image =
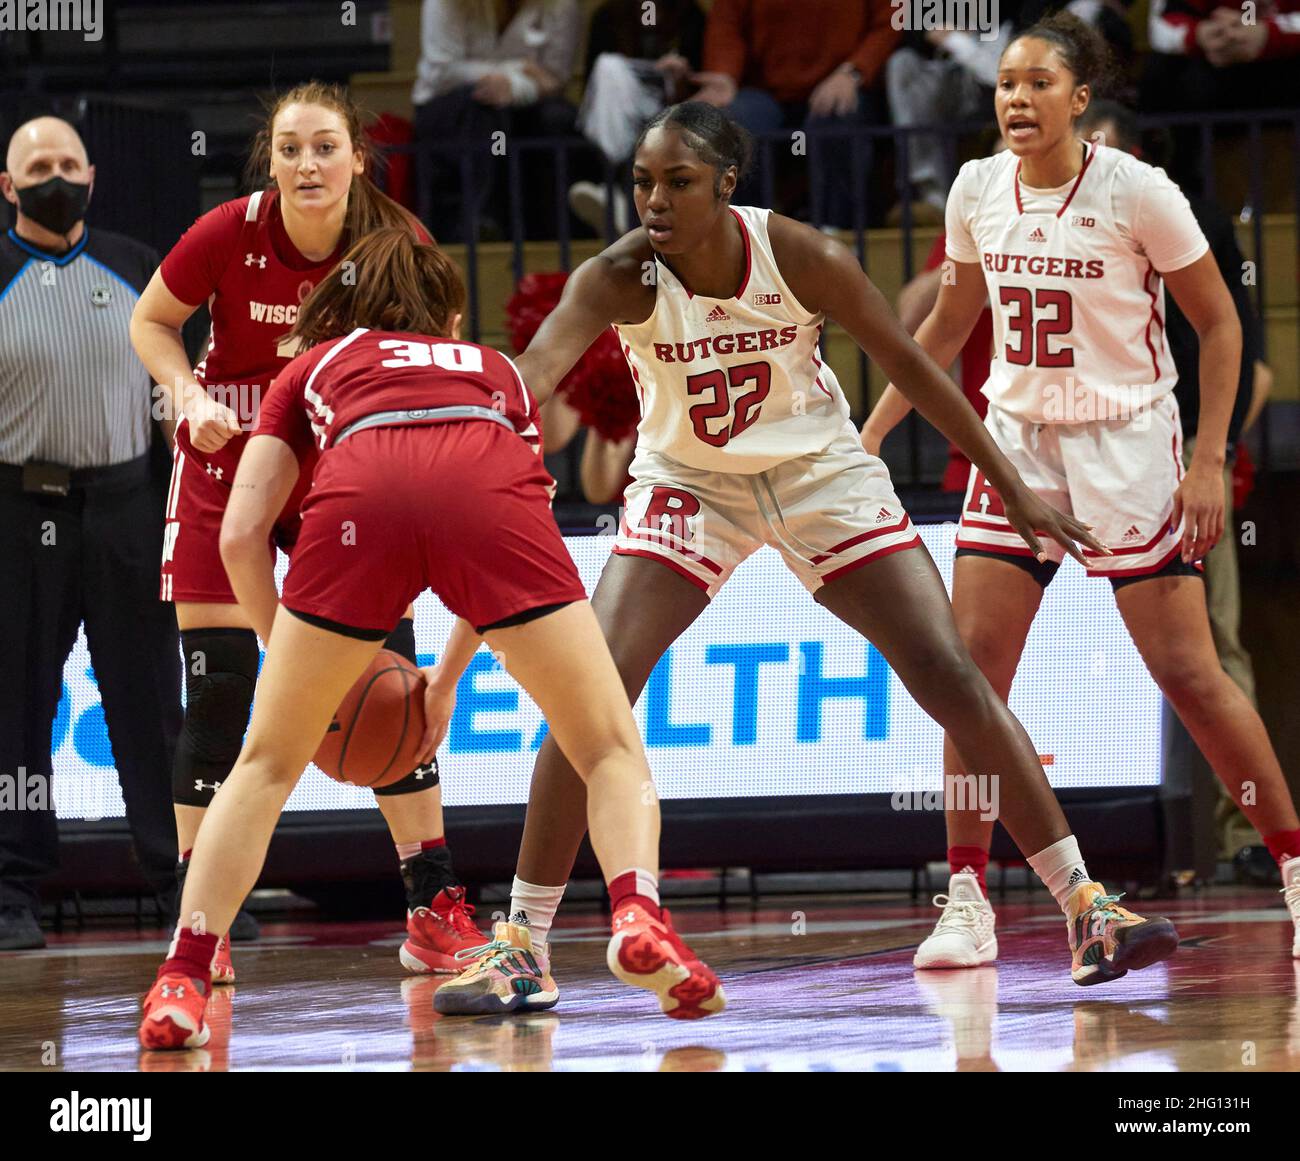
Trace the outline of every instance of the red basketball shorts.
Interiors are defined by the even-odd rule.
[[[160,598],[166,601],[237,604],[220,556],[219,543],[221,524],[230,495],[233,471],[227,455],[218,456],[220,462],[204,462],[201,452],[183,453],[179,440],[173,455],[173,469],[168,492],[161,571]],[[273,561],[276,546],[287,550],[292,546],[299,526],[298,509],[311,483],[311,474],[304,474],[298,481],[268,541],[268,551]]]
[[[522,439],[496,422],[478,421],[373,428],[358,432],[323,454],[302,511],[302,528],[292,554],[281,602],[291,611],[377,636],[392,631],[405,608],[427,587],[455,614],[479,629],[543,606],[585,600],[585,591],[550,510],[551,479],[540,458]]]

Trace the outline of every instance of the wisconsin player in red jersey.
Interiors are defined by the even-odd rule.
[[[366,174],[368,160],[358,111],[339,87],[309,82],[279,97],[254,145],[249,176],[269,186],[218,207],[200,218],[172,249],[139,301],[131,325],[137,352],[157,382],[168,388],[177,424],[162,565],[161,598],[175,602],[186,667],[187,708],[173,776],[182,885],[200,821],[239,754],[257,676],[259,651],[253,624],[235,599],[219,554],[220,521],[261,395],[294,352],[285,338],[303,301],[353,241],[378,226],[400,226],[428,239],[420,223],[375,187]],[[410,971],[458,971],[455,952],[481,943],[446,847],[437,770],[433,766],[375,793],[396,845],[408,901],[408,938],[399,955]],[[311,473],[304,472],[284,505],[266,545],[268,560],[292,543]],[[212,327],[206,358],[191,371],[179,329],[203,302],[210,307]],[[415,661],[413,626],[408,616],[395,627],[388,646]],[[234,981],[228,945],[223,942],[214,977],[218,983]]]
[[[942,580],[893,490],[885,464],[864,451],[833,372],[820,359],[817,339],[830,318],[906,387],[916,404],[1006,490],[1010,519],[1035,552],[1041,552],[1036,529],[1076,553],[1075,539],[1101,551],[1085,527],[1034,497],[996,447],[955,385],[916,347],[848,250],[816,230],[764,210],[729,205],[750,148],[743,130],[711,105],[688,101],[652,118],[636,148],[634,171],[636,205],[643,225],[579,268],[520,360],[520,372],[543,400],[605,327],[614,325],[641,393],[641,418],[623,525],[592,602],[630,698],[635,700],[662,654],[699,615],[739,563],[765,543],[777,549],[816,601],[875,644],[925,710],[957,736],[974,769],[1001,773],[1003,813],[1018,844],[1070,914],[1075,979],[1095,983],[1172,954],[1177,937],[1167,920],[1147,920],[1110,908],[1103,888],[1092,882],[1028,737],[968,657],[954,624]],[[511,910],[544,939],[585,830],[585,789],[560,747],[547,740],[537,758]]]
[[[621,980],[654,991],[667,1015],[695,1019],[723,1009],[722,987],[641,893],[657,872],[659,813],[631,709],[548,504],[553,484],[539,457],[535,402],[508,357],[457,338],[464,291],[457,269],[437,247],[415,243],[407,230],[380,230],[366,237],[347,253],[357,272],[354,286],[336,269],[304,303],[294,333],[314,345],[279,374],[238,472],[222,531],[222,548],[236,592],[259,626],[274,621],[247,742],[199,834],[184,894],[182,916],[202,915],[221,931],[258,875],[276,819],[342,698],[411,600],[429,586],[460,619],[443,661],[429,673],[424,757],[430,760],[448,726],[457,679],[483,636],[541,708],[553,733],[590,789],[593,843],[609,886],[614,919],[607,961]],[[201,925],[183,922],[146,1002],[139,1037],[147,1048],[196,1047],[206,1040],[207,973],[217,942]],[[460,1012],[553,1007],[556,997],[545,959],[529,947],[527,929],[499,923],[468,976],[454,981]],[[266,535],[316,449],[320,452],[280,605],[261,550]],[[340,521],[355,529],[354,543],[342,544]]]
[[[1040,497],[1091,523],[1114,551],[1108,558],[1085,552],[1089,575],[1110,579],[1120,613],[1152,675],[1219,777],[1278,860],[1295,932],[1291,951],[1300,958],[1300,821],[1260,716],[1218,662],[1196,564],[1223,533],[1225,440],[1237,385],[1242,332],[1231,298],[1186,199],[1164,173],[1116,149],[1079,139],[1074,128],[1107,61],[1100,36],[1072,16],[1058,13],[1021,34],[1004,52],[994,98],[1007,153],[965,165],[948,198],[947,251],[953,270],[916,339],[940,365],[949,365],[988,298],[995,313],[995,355],[984,391],[990,400],[987,431]],[[1029,629],[1062,554],[1036,560],[1025,552],[1005,514],[1002,488],[977,467],[972,470],[959,530],[952,602],[962,637],[1001,698],[1007,698]],[[981,888],[993,823],[953,810],[947,816],[952,881],[944,914],[915,957],[918,968],[971,966],[995,959],[994,916]],[[1201,414],[1196,448],[1184,477],[1174,364],[1163,335],[1163,289],[1166,284],[1200,336]],[[863,431],[869,451],[908,409],[891,386]],[[957,738],[945,741],[945,769],[950,775],[968,767]]]

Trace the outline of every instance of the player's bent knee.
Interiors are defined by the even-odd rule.
[[[182,805],[206,807],[227,777],[239,756],[248,720],[257,676],[258,656],[257,638],[253,630],[220,628],[184,631],[181,635],[185,666],[186,712],[173,767],[173,802]]]

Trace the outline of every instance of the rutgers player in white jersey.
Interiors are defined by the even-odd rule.
[[[1216,772],[1278,861],[1295,930],[1291,953],[1300,959],[1300,821],[1258,712],[1220,666],[1210,629],[1198,563],[1223,532],[1225,440],[1237,385],[1242,334],[1233,303],[1186,198],[1163,172],[1101,143],[1079,141],[1074,128],[1107,64],[1104,42],[1077,18],[1061,13],[1025,31],[1003,53],[995,100],[1006,153],[964,165],[948,197],[946,245],[950,274],[916,340],[940,365],[951,365],[986,301],[993,303],[996,348],[984,392],[990,400],[986,427],[1028,485],[1044,500],[1089,523],[1113,553],[1084,552],[1088,574],[1109,579],[1122,617],[1152,675]],[[959,528],[952,603],[962,638],[1000,696],[1007,698],[1029,629],[1062,554],[1053,544],[1045,561],[1026,552],[999,499],[1000,489],[978,466],[972,469]],[[974,966],[997,957],[994,916],[982,889],[993,825],[968,812],[950,811],[947,817],[952,880],[941,919],[914,959],[917,968]],[[1174,366],[1163,332],[1165,283],[1199,334],[1202,401],[1197,446],[1184,477]],[[863,446],[872,451],[911,406],[891,385],[863,429]],[[966,770],[959,738],[945,741],[945,772]]]
[[[995,445],[954,383],[913,343],[849,251],[820,232],[767,211],[728,204],[749,154],[745,131],[709,104],[690,102],[666,109],[648,124],[634,156],[635,198],[642,226],[581,267],[517,364],[538,399],[545,399],[604,327],[615,325],[641,395],[643,413],[621,531],[592,601],[630,699],[635,700],[662,654],[702,612],[736,567],[764,543],[774,547],[817,601],[874,643],[925,710],[955,736],[972,767],[1002,774],[1006,819],[1017,843],[1078,924],[1070,930],[1075,980],[1098,983],[1173,954],[1178,939],[1170,923],[1095,908],[1105,889],[1091,881],[1026,733],[975,666],[960,641],[940,576],[894,493],[885,464],[864,452],[836,379],[818,356],[817,340],[827,319],[837,322],[1000,487],[1010,524],[1039,552],[1035,528],[1076,553],[1075,539],[1104,552],[1083,526],[1034,497]],[[534,945],[543,944],[586,827],[585,788],[558,747],[548,739],[537,759],[512,905],[512,921],[531,925]],[[658,908],[657,883],[646,875],[644,906]]]

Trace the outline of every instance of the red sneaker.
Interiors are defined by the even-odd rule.
[[[491,941],[478,929],[473,919],[474,907],[465,903],[465,889],[458,885],[441,890],[427,907],[420,907],[407,913],[408,937],[399,951],[400,961],[407,970],[416,973],[436,972],[458,974],[465,968],[465,962],[456,960],[456,953],[480,947]]]
[[[607,949],[607,965],[613,974],[627,984],[656,992],[663,1013],[675,1019],[698,1019],[722,1011],[726,1003],[725,993],[716,975],[700,961],[674,931],[668,911],[663,909],[657,918],[639,903],[631,902],[620,907],[612,920],[613,934]]]
[[[223,986],[235,984],[235,973],[231,957],[229,933],[220,938],[211,970],[211,981],[213,985]]]
[[[155,982],[143,1002],[143,1017],[138,1034],[141,1045],[148,1050],[201,1048],[209,1040],[210,1030],[204,1020],[210,986],[207,981],[199,981],[177,973],[163,976]]]

